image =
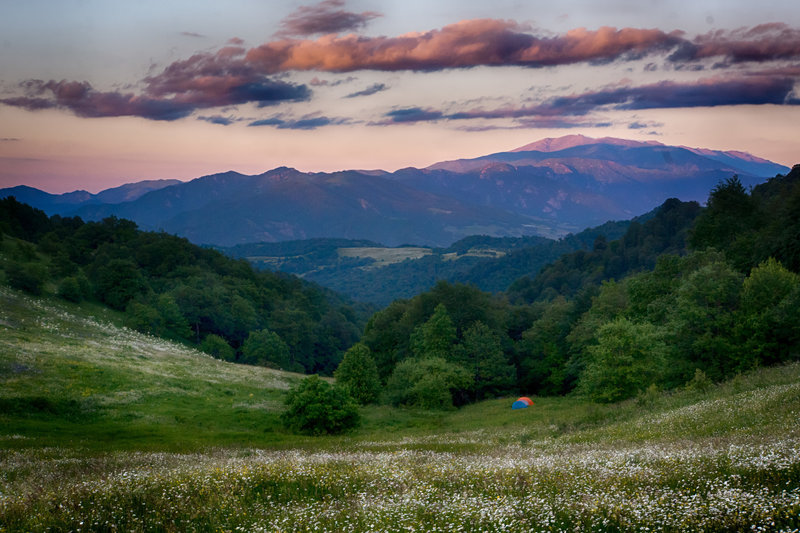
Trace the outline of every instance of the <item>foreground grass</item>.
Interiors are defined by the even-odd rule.
[[[364,427],[344,437],[300,438],[284,433],[277,424],[283,391],[299,376],[220,362],[193,351],[87,318],[83,310],[55,302],[32,299],[0,288],[0,531],[713,531],[791,531],[800,529],[800,365],[758,370],[704,392],[687,390],[602,407],[576,398],[537,398],[534,408],[512,412],[508,400],[487,401],[452,412],[426,412],[376,407],[363,409]]]

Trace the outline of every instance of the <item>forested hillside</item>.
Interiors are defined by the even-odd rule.
[[[514,392],[543,395],[578,391],[598,401],[612,402],[662,388],[703,387],[754,367],[799,359],[800,349],[800,165],[787,175],[776,177],[748,191],[735,176],[711,190],[707,207],[670,198],[648,218],[632,222],[619,240],[595,236],[591,249],[564,254],[533,277],[519,278],[505,294],[490,294],[470,285],[440,281],[433,289],[395,302],[372,316],[361,336],[361,313],[332,293],[290,276],[254,271],[245,260],[234,260],[171,235],[139,231],[133,222],[112,218],[87,224],[76,218],[49,217],[11,198],[0,204],[3,276],[9,285],[33,293],[52,292],[70,301],[95,300],[124,312],[126,324],[142,331],[195,344],[219,358],[308,372],[332,373],[345,351],[375,370],[369,390],[382,390],[377,399],[396,405],[447,407]],[[485,242],[482,237],[464,241],[456,255]]]
[[[687,250],[687,235],[701,208],[697,202],[682,202],[674,198],[666,201],[656,212],[654,217],[641,222],[634,220],[620,239],[610,242],[601,235],[595,240],[591,251],[582,250],[564,254],[532,277],[525,276],[513,283],[508,290],[508,296],[512,301],[529,303],[541,299],[549,299],[557,295],[568,297],[574,295],[582,289],[596,285],[605,280],[622,278],[633,272],[653,268],[659,256],[665,254],[684,254]]]
[[[648,222],[632,224],[621,240],[606,242],[599,238],[591,252],[581,251],[565,255],[534,277],[517,281],[504,299],[467,286],[442,284],[409,300],[396,301],[370,319],[363,338],[386,385],[385,400],[397,404],[446,405],[516,391],[532,394],[562,394],[576,389],[597,401],[613,402],[654,390],[683,386],[702,387],[755,367],[800,359],[800,165],[786,176],[779,176],[748,192],[735,176],[721,183],[711,192],[707,208],[669,199]]]
[[[342,352],[359,339],[366,309],[357,309],[332,292],[289,275],[255,271],[246,261],[230,259],[219,252],[194,245],[185,239],[161,233],[139,231],[133,222],[112,217],[99,222],[84,222],[78,218],[48,217],[45,213],[18,202],[13,197],[0,200],[1,266],[5,281],[13,287],[35,294],[52,291],[68,301],[94,300],[125,313],[125,324],[140,331],[197,345],[219,358],[298,371],[330,373],[337,367]]]
[[[568,252],[591,248],[599,236],[612,241],[624,234],[631,221],[614,221],[555,240],[538,236],[516,237],[493,237],[478,235],[462,239],[446,248],[426,248],[421,256],[382,263],[366,255],[358,255],[357,247],[366,247],[370,250],[380,249],[382,245],[366,241],[351,241],[339,239],[317,239],[272,243],[254,243],[219,249],[236,258],[246,258],[259,268],[292,273],[346,295],[354,300],[384,306],[399,298],[410,298],[434,287],[438,281],[469,284],[489,292],[504,292],[515,279],[538,270]],[[387,255],[402,255],[403,248],[384,248]],[[634,219],[642,222],[652,217],[650,213]]]

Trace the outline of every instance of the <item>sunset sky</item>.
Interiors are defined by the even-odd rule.
[[[574,0],[570,1],[476,0],[420,1],[327,0],[320,3],[284,0],[62,0],[0,0],[0,188],[24,184],[55,193],[84,189],[92,192],[143,179],[176,178],[185,180],[230,169],[253,175],[284,164],[304,171],[420,167],[439,161],[509,150],[542,138],[578,133],[595,137],[611,136],[706,148],[746,151],[789,166],[800,161],[800,8],[795,0],[749,1]]]

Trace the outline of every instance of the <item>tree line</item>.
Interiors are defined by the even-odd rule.
[[[256,271],[245,261],[228,258],[219,252],[192,244],[188,240],[161,232],[141,232],[133,222],[112,217],[96,222],[85,222],[76,217],[48,216],[43,212],[9,198],[0,200],[0,232],[2,236],[2,269],[6,282],[14,287],[35,294],[50,292],[72,302],[93,300],[125,313],[125,325],[143,332],[195,345],[219,358],[249,364],[260,364],[293,371],[332,374],[343,352],[359,339],[369,309],[344,300],[333,292],[289,275]]]
[[[597,234],[591,249],[565,254],[532,275],[518,279],[505,293],[493,294],[465,284],[442,282],[412,298],[396,300],[370,317],[362,331],[364,312],[332,293],[288,275],[254,271],[249,264],[162,233],[140,232],[132,222],[112,218],[90,224],[74,218],[49,217],[10,198],[0,203],[4,279],[13,286],[33,293],[51,290],[67,300],[94,299],[123,312],[130,327],[194,344],[223,359],[334,376],[357,402],[444,408],[517,392],[539,395],[567,394],[575,390],[597,401],[610,402],[635,396],[650,388],[701,387],[757,366],[800,359],[800,165],[786,176],[778,176],[748,191],[735,176],[712,189],[706,207],[670,198],[649,217],[630,223],[621,239],[609,240]]]
[[[700,386],[760,366],[800,359],[800,165],[787,175],[775,177],[747,192],[735,175],[712,190],[705,209],[695,203],[668,199],[649,220],[632,223],[622,238],[609,242],[598,236],[592,249],[565,254],[533,276],[520,279],[503,295],[491,295],[469,286],[441,282],[432,290],[406,300],[397,300],[369,320],[358,351],[362,360],[366,352],[374,363],[382,400],[391,404],[445,407],[488,397],[519,392],[542,395],[565,394],[575,390],[597,401],[610,402],[635,396],[650,388],[669,389],[681,386]],[[344,378],[355,388],[365,388],[365,378]]]

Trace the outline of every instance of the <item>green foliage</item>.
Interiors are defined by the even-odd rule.
[[[168,294],[164,294],[157,296],[151,294],[149,298],[141,298],[131,301],[126,308],[126,315],[125,322],[128,327],[146,333],[175,340],[186,340],[192,337],[188,322],[181,312],[175,300]]]
[[[10,261],[5,267],[7,283],[13,288],[27,292],[34,295],[41,295],[48,278],[47,270],[40,262],[22,262]]]
[[[392,405],[418,406],[427,409],[445,409],[453,407],[453,395],[470,387],[471,375],[462,367],[438,357],[423,359],[411,358],[403,361],[396,366],[386,385],[385,400]]]
[[[686,276],[676,293],[676,303],[675,316],[670,326],[675,338],[674,347],[679,360],[673,368],[678,368],[682,363],[687,371],[700,366],[712,379],[719,380],[738,370],[749,367],[747,359],[738,359],[742,354],[734,337],[735,315],[738,306],[743,277],[724,261],[713,261],[698,268]],[[689,376],[683,375],[678,378],[679,383],[685,381]]]
[[[236,350],[240,350],[251,332],[267,329],[277,334],[290,350],[290,362],[285,367],[296,371],[332,374],[344,351],[358,340],[365,319],[363,307],[356,309],[333,293],[290,276],[254,271],[247,261],[227,258],[217,251],[201,248],[184,239],[163,233],[140,231],[133,222],[112,217],[96,222],[84,222],[78,218],[50,217],[11,198],[0,201],[0,229],[13,237],[3,244],[5,278],[15,287],[38,293],[52,285],[63,298],[75,302],[94,298],[117,310],[126,310],[128,326],[151,334],[199,344],[209,333],[221,337]],[[37,263],[43,267],[27,268],[27,263]]]
[[[289,390],[285,400],[286,410],[280,417],[284,425],[293,432],[310,435],[337,434],[357,427],[360,422],[360,417],[355,403],[346,390],[341,387],[331,385],[315,374],[302,380]]]
[[[419,358],[434,358],[449,359],[456,339],[456,330],[444,304],[439,304],[435,309],[433,315],[423,324],[416,328],[411,337],[412,352]]]
[[[235,350],[226,342],[224,338],[214,334],[208,334],[200,345],[200,349],[206,353],[218,359],[229,361],[234,361],[235,357]]]
[[[522,378],[520,382],[522,390],[538,394],[559,394],[568,391],[568,380],[566,364],[569,357],[569,350],[566,340],[571,328],[574,303],[566,301],[562,296],[543,307],[542,313],[524,333],[518,347]]]
[[[741,296],[741,309],[736,325],[740,342],[740,352],[749,359],[743,362],[744,366],[755,364],[774,364],[787,361],[798,356],[798,346],[800,342],[800,286],[800,276],[787,270],[775,259],[770,258],[756,267],[744,281]]]
[[[658,383],[663,376],[666,348],[663,338],[663,332],[651,324],[636,324],[625,318],[618,318],[602,326],[598,334],[598,344],[588,348],[589,356],[587,367],[580,380],[580,389],[595,401],[609,403],[633,397],[640,393],[652,384]]]
[[[371,350],[382,380],[387,380],[398,363],[406,358],[425,354],[428,349],[430,354],[453,361],[455,356],[455,345],[461,338],[465,330],[478,321],[483,323],[499,337],[506,353],[511,353],[510,341],[506,327],[510,310],[505,302],[473,287],[440,282],[431,291],[418,295],[410,300],[398,300],[385,309],[374,314],[367,325],[362,340]],[[443,306],[431,323],[427,324],[433,317],[439,305]],[[455,338],[451,335],[455,327]]]
[[[245,341],[242,348],[242,357],[239,362],[250,364],[254,364],[276,368],[287,369],[290,364],[290,356],[289,349],[285,342],[274,332],[266,329],[251,332]]]
[[[88,279],[81,272],[74,276],[69,276],[62,279],[58,287],[57,295],[66,300],[76,303],[91,297],[91,287]]]
[[[377,367],[368,347],[362,343],[357,343],[345,352],[342,360],[334,374],[337,383],[346,388],[350,394],[359,404],[365,405],[376,402],[381,385],[377,370]]]
[[[622,238],[606,243],[600,242],[592,251],[582,250],[563,255],[533,277],[523,277],[514,282],[507,291],[509,299],[516,303],[528,303],[540,300],[549,300],[559,295],[566,297],[574,296],[587,287],[599,285],[604,280],[619,279],[643,269],[652,269],[661,254],[683,255],[687,250],[687,235],[695,219],[700,212],[700,206],[695,202],[682,202],[673,198],[664,202],[650,219],[642,221],[633,221]]]
[[[700,368],[696,369],[693,377],[690,381],[686,383],[686,389],[704,394],[708,392],[713,387],[713,383]]]
[[[502,349],[499,337],[487,326],[478,320],[465,331],[461,342],[456,348],[457,360],[461,366],[471,374],[471,383],[469,388],[474,400],[495,397],[513,390],[516,379],[516,372],[514,366],[510,364]]]
[[[736,175],[715,186],[710,193],[706,208],[698,218],[691,232],[690,242],[693,248],[700,249],[724,245],[727,254],[737,267],[745,269],[752,260],[753,240],[755,236],[755,224],[759,223],[759,205],[748,193]]]
[[[123,310],[133,298],[146,292],[147,285],[138,267],[132,261],[124,259],[113,259],[95,269],[95,293],[98,298],[114,309]]]

